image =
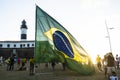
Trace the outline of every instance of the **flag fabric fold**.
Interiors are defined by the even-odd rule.
[[[40,63],[51,62],[53,60],[55,60],[57,62],[65,62],[67,67],[72,70],[79,72],[81,74],[88,75],[94,73],[94,66],[89,55],[88,54],[84,49],[70,33],[59,23],[44,11],[40,8],[37,5],[36,7],[36,28],[35,41],[36,45],[35,50],[35,57],[36,63]]]

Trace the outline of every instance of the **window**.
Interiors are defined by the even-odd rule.
[[[14,49],[16,46],[16,44],[14,44]]]
[[[31,45],[27,44],[27,48],[28,47]]]
[[[0,44],[0,48],[2,48],[2,44]]]
[[[22,44],[20,44],[20,48],[22,48]]]
[[[23,47],[25,47],[25,44],[23,44]]]
[[[10,45],[10,44],[8,44],[7,46],[9,49]]]
[[[31,45],[34,46],[34,44]]]

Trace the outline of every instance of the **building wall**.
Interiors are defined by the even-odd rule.
[[[31,41],[17,41],[19,42],[15,41],[6,41],[4,42],[0,42],[0,48],[22,48],[20,47],[24,48],[31,47],[35,47],[35,42]]]
[[[33,56],[34,56],[34,55],[35,41],[0,41],[0,56],[4,56],[2,57],[7,58],[13,55],[14,54],[17,56],[15,57],[19,57],[23,58],[24,57],[29,58]]]

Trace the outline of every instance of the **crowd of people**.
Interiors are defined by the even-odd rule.
[[[3,60],[3,56],[2,59],[0,56],[0,65],[3,66],[1,65],[6,65],[6,70],[9,71],[18,70],[16,71],[21,71],[28,70],[29,67],[29,69],[30,75],[33,75],[34,73],[34,57],[28,58],[30,59],[26,58],[21,58],[17,57],[17,59],[15,55],[12,56],[8,57],[7,59]],[[29,63],[29,66],[28,65]],[[16,68],[17,69],[15,69],[15,68]]]
[[[113,52],[108,52],[110,53],[106,53],[102,59],[100,56],[101,55],[97,55],[96,59],[97,67],[100,72],[102,71],[103,72],[104,70],[105,77],[109,78],[109,80],[118,80],[117,71],[116,73],[117,69],[120,69],[120,56],[119,58],[118,54],[114,57],[112,53]],[[29,62],[29,71],[30,75],[33,75],[34,73],[35,66],[35,62],[34,57],[28,58],[30,59],[24,58],[19,58],[18,56],[17,60],[15,56],[10,56],[12,57],[9,57],[5,60],[3,60],[3,57],[0,57],[0,65],[5,62],[6,64],[6,69],[7,71],[11,71],[14,70],[14,65],[16,62],[17,66],[17,70],[20,71],[27,70],[28,68],[27,64],[28,65]],[[54,59],[53,61],[50,62],[52,63],[50,63],[53,70],[54,70],[57,63],[56,63]],[[64,63],[62,63],[63,70],[67,69],[66,68],[66,64]],[[47,64],[46,62],[45,67],[48,67],[48,63]]]
[[[99,56],[101,55],[97,55],[96,59],[97,67],[99,71],[104,71],[105,75],[105,77],[106,77],[110,80],[118,80],[117,73],[116,71],[118,71],[116,70],[120,68],[120,56],[119,58],[118,54],[114,57],[112,53],[113,52],[110,52],[105,54],[103,59]]]
[[[14,55],[12,56],[11,56],[7,58],[4,60],[3,61],[3,56],[1,59],[0,57],[0,62],[1,66],[2,64],[6,66],[6,70],[9,71],[17,70],[18,71],[22,71],[29,70],[29,74],[32,75],[34,75],[35,71],[35,67],[36,69],[37,65],[35,65],[35,62],[34,57],[28,58],[30,59],[26,58],[23,58],[17,57]],[[49,63],[45,63],[45,67],[49,67],[50,64],[52,66],[50,67],[54,70],[56,66],[56,65],[59,63],[54,60],[53,60]],[[66,68],[65,63],[61,63],[61,64],[63,68],[64,71]]]

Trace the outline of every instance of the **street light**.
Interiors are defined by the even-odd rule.
[[[106,28],[108,36],[107,39],[108,37],[109,41],[110,52],[112,52],[111,39],[110,34],[108,29],[112,30],[113,29],[115,28],[111,27],[113,28],[108,28],[106,21],[105,19]]]

